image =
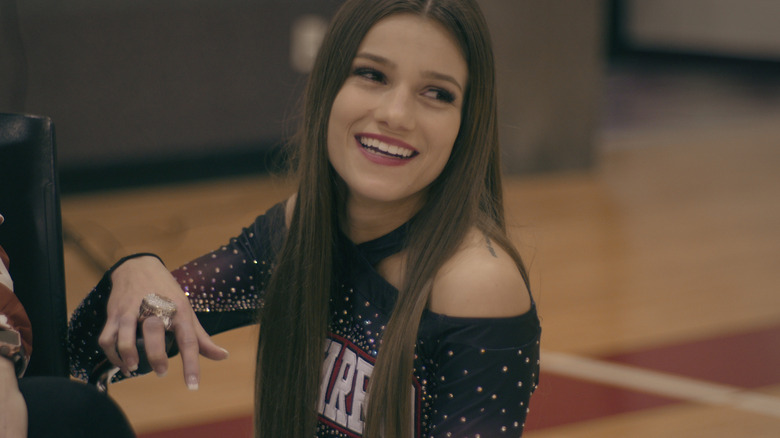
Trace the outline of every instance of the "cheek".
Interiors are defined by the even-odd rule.
[[[328,124],[328,138],[330,138],[335,132],[339,130],[340,126],[339,122],[342,118],[342,106],[340,103],[340,99],[341,93],[339,93],[333,103],[330,114]]]
[[[454,143],[459,133],[460,121],[460,117],[458,116],[439,125],[442,128],[438,131],[436,148],[437,152],[436,163],[431,169],[436,175],[434,179],[441,175],[451,156],[454,147]]]
[[[343,92],[340,91],[337,95],[332,105],[328,123],[327,138],[327,146],[329,158],[333,160],[334,156],[337,156],[336,152],[338,147],[344,140],[346,133],[347,126]]]
[[[329,126],[344,129],[353,121],[357,119],[364,111],[365,103],[361,99],[361,95],[357,93],[347,83],[339,92],[336,96],[331,107],[331,112]]]
[[[440,150],[442,151],[442,155],[446,155],[446,160],[448,160],[452,152],[454,145],[459,133],[461,118],[458,116],[442,124],[442,126],[446,126],[447,128],[442,130],[440,134]]]

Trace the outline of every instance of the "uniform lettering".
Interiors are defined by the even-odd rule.
[[[347,340],[328,338],[325,347],[325,354],[322,371],[323,375],[318,403],[318,411],[329,423],[349,433],[362,434],[365,417],[365,406],[368,381],[373,370],[372,359]]]
[[[322,370],[320,394],[318,405],[318,412],[323,413],[325,401],[324,395],[328,392],[334,365],[339,356],[343,346],[341,343],[331,339],[326,339],[325,357]]]
[[[363,433],[367,400],[368,383],[374,367],[373,358],[347,340],[337,336],[331,335],[327,340],[325,346],[320,393],[318,401],[318,412],[325,422],[351,436],[359,436]],[[415,408],[416,415],[419,411],[419,392],[413,384],[412,399],[412,404]],[[417,421],[412,420],[411,425],[413,431],[417,430]]]

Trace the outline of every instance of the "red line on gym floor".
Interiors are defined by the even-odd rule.
[[[604,357],[597,359],[723,384],[746,388],[757,388],[763,386],[780,384],[780,325],[771,327],[688,342],[675,344]],[[526,430],[535,430],[585,421],[678,403],[680,400],[557,375],[542,369],[539,388],[532,399]],[[248,416],[198,425],[193,425],[175,429],[140,434],[138,438],[203,438],[215,436],[228,436],[242,438],[252,438],[252,419]]]

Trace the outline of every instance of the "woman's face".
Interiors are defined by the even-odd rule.
[[[467,80],[467,64],[456,42],[446,29],[437,23],[411,14],[399,14],[383,19],[373,26],[359,46],[350,74],[334,100],[328,126],[328,153],[331,164],[348,186],[351,201],[418,202],[428,186],[442,171],[451,153],[461,122],[461,111]]]

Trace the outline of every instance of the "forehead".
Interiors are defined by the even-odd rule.
[[[464,81],[467,75],[467,65],[461,49],[457,41],[450,31],[441,24],[433,20],[416,15],[403,13],[389,16],[377,22],[368,32],[362,41],[358,49],[358,53],[367,52],[385,57],[391,60],[396,59],[404,60],[418,65],[422,68],[430,68],[445,69],[447,74],[456,75]]]

